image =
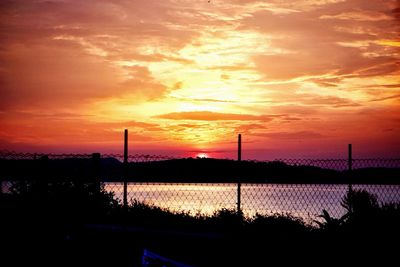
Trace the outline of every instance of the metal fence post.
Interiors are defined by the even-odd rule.
[[[352,154],[352,144],[348,144],[348,193],[350,198],[352,198],[352,176],[352,161],[353,163]],[[349,205],[350,213],[352,210],[352,200],[350,200]]]
[[[241,179],[240,174],[241,176],[241,172],[240,171],[238,172],[239,178],[238,176],[237,193],[237,213],[240,214],[241,212]],[[238,137],[238,166],[240,170],[241,155],[241,134],[239,134]]]
[[[48,155],[45,155],[40,158],[39,167],[40,165],[39,173],[42,177],[34,177],[39,179],[37,181],[33,181],[34,183],[37,182],[38,189],[40,193],[43,197],[44,196],[48,195],[49,191],[49,185],[50,179],[54,179],[55,178],[51,175],[55,173],[54,172],[51,168],[50,159]],[[24,187],[25,190],[28,190],[28,184],[26,183]]]
[[[352,160],[353,162],[352,155],[352,144],[348,144],[348,170],[351,175],[352,167]],[[350,190],[352,186],[351,183],[351,179],[350,175],[349,174],[349,176],[349,188]]]
[[[96,193],[100,193],[101,189],[101,181],[100,176],[101,170],[100,172],[101,164],[101,154],[99,153],[92,153],[92,169],[93,167],[92,174],[92,181],[94,184],[96,191]]]
[[[123,168],[124,168],[123,172],[124,176],[123,195],[123,204],[126,209],[128,207],[127,194],[127,176],[128,158],[128,131],[126,128],[124,131],[124,155]]]

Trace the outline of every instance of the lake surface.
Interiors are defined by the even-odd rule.
[[[345,210],[340,204],[348,189],[348,185],[339,184],[241,184],[241,208],[246,216],[252,216],[256,214],[288,213],[302,218],[310,222],[322,213],[323,208],[327,210],[331,216],[338,217],[345,214]],[[128,183],[128,201],[138,201],[175,211],[184,211],[193,214],[205,214],[209,215],[222,208],[237,209],[237,184],[185,183]],[[376,195],[380,203],[400,202],[400,185],[353,185],[353,189],[365,189],[369,192]],[[105,183],[105,189],[113,193],[121,202],[123,198],[123,183]]]

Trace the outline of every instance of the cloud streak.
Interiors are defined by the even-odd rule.
[[[215,121],[222,120],[227,121],[231,120],[244,121],[262,121],[267,122],[273,119],[275,116],[263,115],[237,114],[225,113],[221,113],[205,111],[197,111],[193,112],[179,112],[164,114],[157,116],[157,118],[175,120],[190,120],[211,121]]]
[[[129,128],[139,144],[164,151],[183,147],[195,151],[231,151],[231,138],[240,132],[249,136],[247,149],[258,149],[262,146],[267,151],[286,149],[307,150],[308,145],[322,139],[329,139],[329,144],[320,144],[329,151],[344,143],[356,140],[363,144],[376,143],[382,144],[375,150],[386,154],[396,149],[400,109],[399,96],[399,2],[395,0],[337,0],[311,1],[307,0],[281,1],[232,0],[224,1],[131,1],[105,1],[101,0],[71,1],[3,0],[0,4],[0,137],[9,148],[13,144],[54,144],[61,141],[66,146],[79,143],[116,144],[122,128]],[[301,145],[286,146],[286,140],[297,140]]]

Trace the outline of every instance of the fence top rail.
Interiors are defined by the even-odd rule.
[[[313,158],[279,158],[272,160],[259,160],[253,159],[243,160],[243,162],[268,163],[280,162],[288,165],[301,166],[312,166],[324,168],[345,169],[348,167],[349,161],[347,158],[327,158],[323,159]],[[33,160],[42,158],[55,159],[67,159],[71,158],[82,159],[88,159],[93,157],[93,153],[30,153],[10,151],[0,151],[0,159],[7,160]],[[380,167],[400,168],[400,158],[388,158],[379,157],[375,158],[352,158],[351,163],[353,168]],[[182,157],[177,157],[162,155],[138,154],[128,155],[128,162],[147,162],[185,159]],[[114,158],[122,162],[124,157],[124,154],[114,153],[106,153],[99,155],[103,158]],[[225,158],[219,160],[234,160]]]

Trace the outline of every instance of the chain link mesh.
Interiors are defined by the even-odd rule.
[[[241,208],[245,215],[250,216],[257,214],[289,213],[307,220],[313,220],[325,209],[333,216],[338,217],[344,214],[345,210],[340,204],[349,187],[349,184],[297,184],[261,183],[243,183],[241,187]],[[221,209],[237,209],[237,183],[168,183],[129,182],[127,189],[128,203],[137,201],[179,212],[187,212],[193,214],[210,214]],[[33,153],[21,153],[6,151],[0,151],[0,160],[8,162],[25,160],[30,161],[45,158],[50,160],[73,159],[93,159],[93,154],[55,154]],[[310,166],[342,172],[346,172],[349,168],[349,161],[345,159],[277,159],[276,162],[280,162],[290,166]],[[375,195],[380,203],[400,202],[400,183],[396,180],[396,184],[354,184],[353,189],[364,189]],[[400,168],[400,159],[394,158],[371,158],[369,159],[353,159],[351,165],[353,170],[372,168]],[[124,177],[119,173],[115,183],[104,180],[105,190],[114,193],[114,197],[122,203],[123,199],[123,185]],[[135,154],[128,156],[128,162],[133,163],[163,161],[175,159],[171,156]],[[1,186],[1,193],[10,193],[13,182],[6,174],[0,172]],[[102,154],[101,159],[112,158],[122,163],[124,156],[120,154]],[[247,162],[272,162],[270,161],[253,161]]]
[[[283,214],[289,214],[310,221],[315,220],[324,208],[334,217],[341,217],[346,211],[341,203],[348,190],[348,185],[342,184],[241,184],[241,207],[243,212],[248,218],[257,214],[270,215],[278,213]],[[221,209],[237,209],[237,184],[229,183],[128,183],[128,199],[132,204],[136,201],[168,209],[172,211],[189,213],[193,215],[200,214],[210,215]],[[363,189],[375,195],[380,203],[389,203],[400,202],[400,185],[380,185],[371,184],[367,185],[354,185],[352,189]],[[116,198],[122,203],[123,183],[106,183],[106,190],[113,192]]]
[[[348,159],[301,159],[279,158],[272,161],[252,160],[250,159],[245,161],[254,162],[281,162],[291,166],[312,166],[326,169],[341,170],[347,170],[349,165]],[[11,151],[6,151],[0,151],[0,159],[11,160],[32,160],[46,157],[50,159],[65,159],[70,158],[89,159],[94,155],[91,153],[82,154],[64,153],[55,154],[53,153],[26,153]],[[365,168],[400,168],[400,158],[365,158],[363,159],[352,159],[352,169]],[[179,159],[181,158],[171,156],[161,155],[137,154],[128,155],[128,162],[148,162],[161,161],[175,159]],[[124,154],[112,153],[101,154],[101,158],[114,158],[123,163]]]
[[[54,159],[66,159],[70,158],[79,159],[89,159],[91,158],[93,154],[84,154],[62,153],[58,154],[48,153],[27,153],[8,151],[0,151],[0,159],[5,160],[34,160],[43,158]]]

